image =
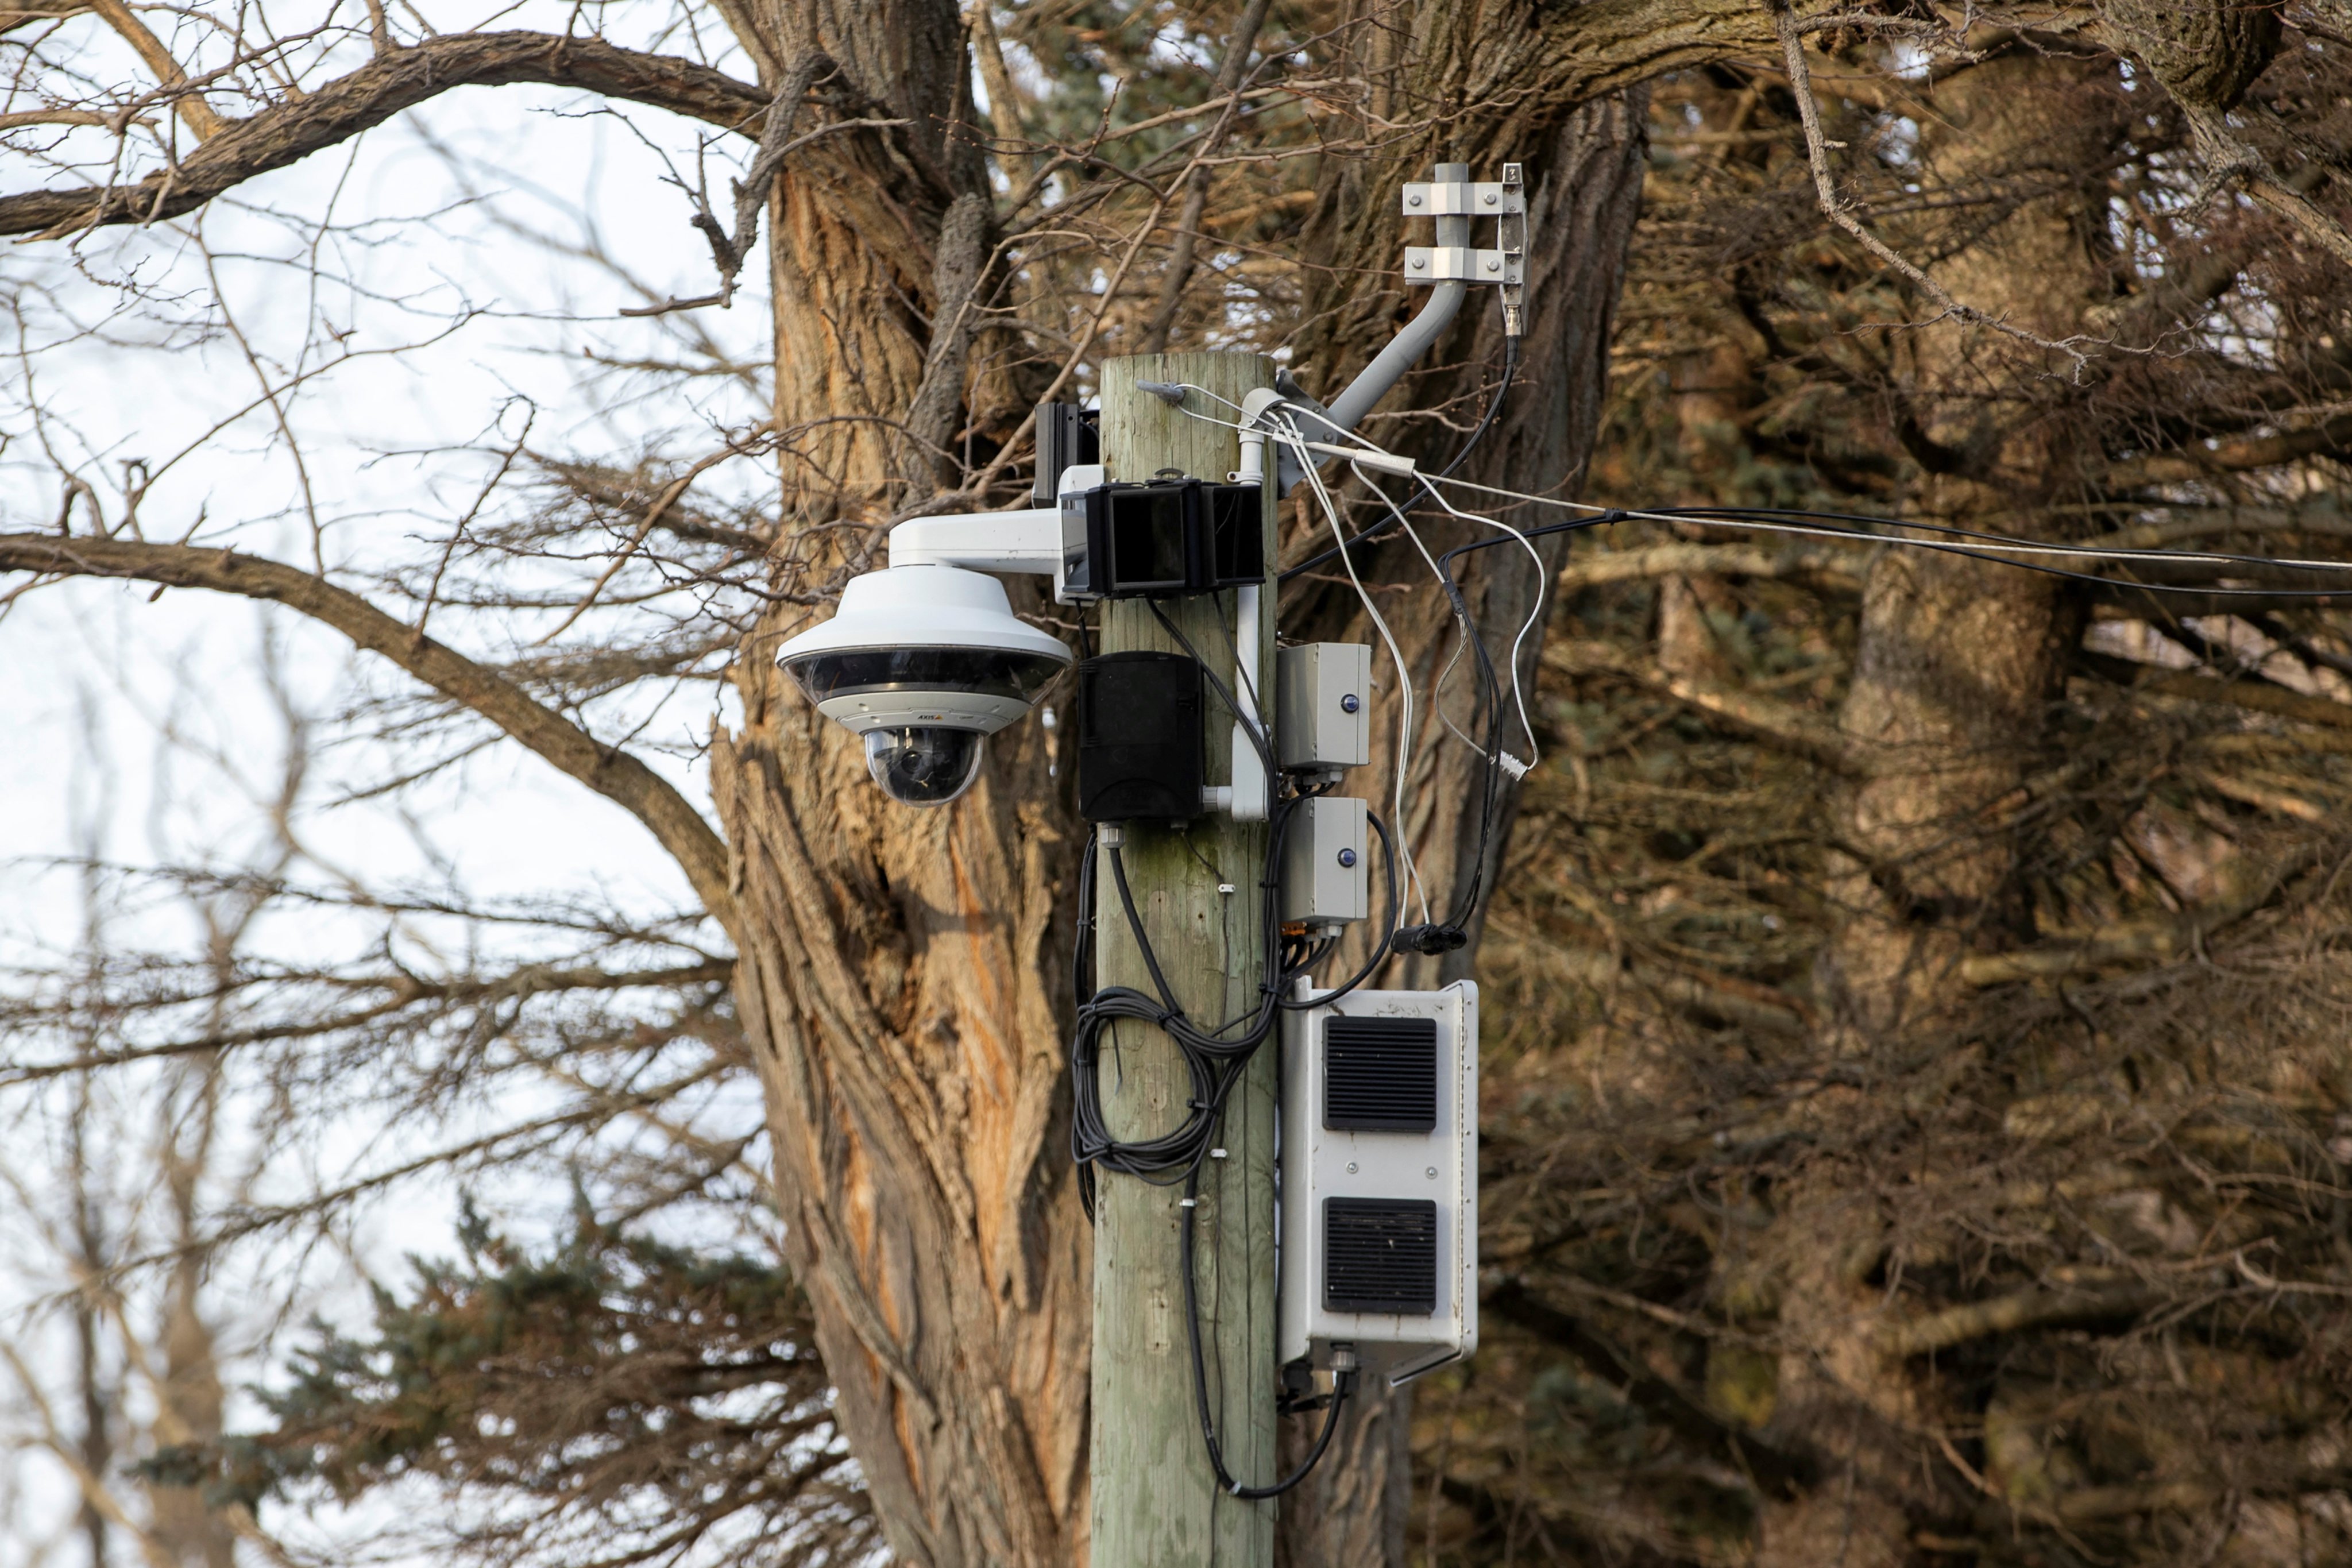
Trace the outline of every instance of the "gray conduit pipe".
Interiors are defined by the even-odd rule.
[[[1319,436],[1313,424],[1323,423],[1339,432],[1352,431],[1380,400],[1423,355],[1457,313],[1467,294],[1468,283],[1456,279],[1434,283],[1430,299],[1405,327],[1327,408],[1291,384],[1286,373],[1277,376],[1276,384],[1289,404],[1309,415],[1308,436]],[[1470,241],[1471,219],[1467,215],[1447,215],[1435,217],[1435,243],[1440,246],[1466,246]],[[1305,475],[1298,454],[1286,446],[1280,448],[1277,458],[1276,494],[1285,494]],[[1471,171],[1466,163],[1437,163],[1433,178],[1440,183],[1468,181]]]
[[[1469,290],[1466,281],[1453,279],[1433,284],[1431,297],[1419,312],[1328,407],[1328,417],[1339,430],[1353,430],[1389,390],[1417,362],[1456,315]],[[1435,218],[1435,244],[1441,247],[1468,246],[1472,219],[1465,214],[1440,216]],[[1466,163],[1436,164],[1433,179],[1440,184],[1469,181],[1471,170]]]

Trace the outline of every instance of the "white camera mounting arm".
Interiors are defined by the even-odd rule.
[[[1084,557],[1086,547],[1082,521],[1073,523],[1070,515],[1058,507],[921,517],[896,525],[888,535],[888,563],[891,567],[932,564],[1003,574],[1048,575],[1055,579],[1055,599],[1064,603],[1067,575]],[[1098,464],[1066,468],[1059,482],[1060,494],[1084,490],[1105,482],[1105,469]]]

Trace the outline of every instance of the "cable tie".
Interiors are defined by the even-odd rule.
[[[1532,764],[1517,757],[1507,751],[1500,751],[1497,755],[1498,765],[1516,781],[1524,780]]]

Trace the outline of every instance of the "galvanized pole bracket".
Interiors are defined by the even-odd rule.
[[[1496,182],[1451,181],[1409,182],[1403,186],[1402,209],[1406,216],[1444,216],[1493,217],[1497,221],[1496,246],[1489,249],[1463,245],[1408,246],[1404,271],[1408,285],[1445,282],[1498,285],[1506,289],[1505,305],[1508,310],[1522,303],[1528,241],[1528,220],[1521,164],[1506,163],[1503,179]]]

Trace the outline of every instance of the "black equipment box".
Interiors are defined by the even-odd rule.
[[[1110,653],[1083,661],[1077,668],[1078,808],[1089,822],[1187,821],[1202,814],[1203,789],[1203,682],[1200,666],[1189,656],[1149,651]]]
[[[1038,509],[1055,506],[1061,475],[1070,467],[1099,463],[1098,413],[1070,403],[1051,402],[1039,405],[1035,427],[1036,468],[1032,500]]]
[[[1207,483],[1193,478],[1139,483],[1110,483],[1064,498],[1064,508],[1083,511],[1086,560],[1083,573],[1071,574],[1066,590],[1072,598],[1165,596],[1260,584],[1265,578],[1264,497],[1260,485]]]

